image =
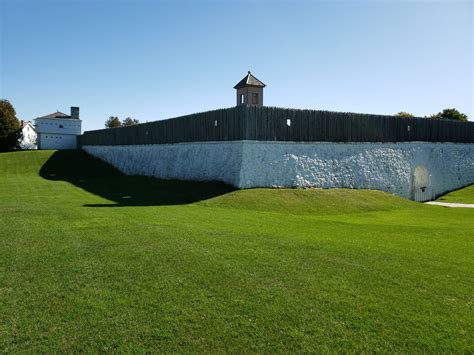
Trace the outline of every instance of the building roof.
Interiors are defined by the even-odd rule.
[[[248,73],[239,83],[234,86],[234,89],[238,89],[247,86],[258,87],[262,87],[262,88],[266,86],[265,84],[252,75],[250,71],[248,71]]]
[[[72,117],[68,115],[58,111],[57,112],[49,114],[44,116],[38,117],[36,118],[43,119],[60,119],[67,118],[71,119]]]
[[[29,125],[33,126],[32,122],[23,120],[20,120],[21,128],[23,128]]]

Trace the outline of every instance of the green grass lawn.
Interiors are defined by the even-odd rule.
[[[471,185],[467,187],[466,188],[454,191],[442,196],[436,200],[442,202],[457,203],[474,204],[474,185]]]
[[[285,352],[291,351],[412,352],[443,352],[472,353],[474,349],[474,209],[450,209],[411,202],[382,192],[355,190],[256,190],[236,191],[222,184],[163,181],[141,177],[125,177],[110,167],[80,152],[33,151],[0,154],[0,350],[5,352],[148,351],[187,352]]]

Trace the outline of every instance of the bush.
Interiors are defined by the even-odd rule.
[[[459,121],[464,122],[468,122],[468,116],[464,114],[453,108],[451,109],[444,109],[443,111],[433,115],[428,118],[433,119],[445,119]]]

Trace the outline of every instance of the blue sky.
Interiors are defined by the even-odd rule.
[[[16,108],[19,118],[30,119],[58,110],[68,113],[70,106],[80,106],[84,130],[101,128],[109,115],[130,116],[145,122],[235,105],[234,85],[250,70],[266,84],[264,104],[270,106],[386,114],[408,111],[420,116],[432,114],[453,106],[474,120],[473,93],[473,1],[149,1],[145,0],[113,1],[56,1],[0,0],[0,97],[9,99]]]

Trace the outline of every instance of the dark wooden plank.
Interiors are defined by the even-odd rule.
[[[137,126],[87,131],[78,138],[78,145],[110,145],[155,144],[200,141],[256,140],[305,141],[366,142],[392,142],[415,141],[474,143],[474,122],[466,123],[414,118],[409,119],[383,115],[372,115],[309,110],[300,110],[266,107],[259,108],[235,107],[233,108],[188,115],[171,119],[141,124]],[[287,119],[291,119],[291,126],[287,127]]]

